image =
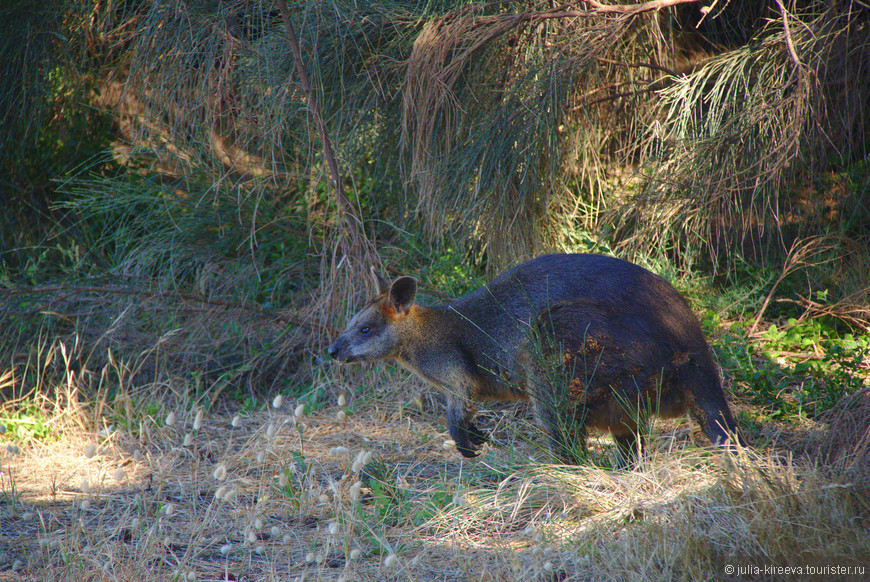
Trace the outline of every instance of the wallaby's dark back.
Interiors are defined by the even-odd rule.
[[[525,339],[530,325],[540,312],[559,301],[578,299],[586,299],[620,312],[628,318],[634,311],[647,318],[652,317],[658,325],[688,342],[704,341],[695,316],[682,296],[664,279],[630,262],[602,255],[584,254],[550,254],[528,261],[500,275],[484,287],[451,303],[449,307],[459,313],[493,340],[493,349],[497,349],[497,344],[511,350]]]

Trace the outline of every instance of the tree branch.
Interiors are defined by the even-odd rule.
[[[345,224],[348,233],[351,237],[352,249],[357,250],[363,248],[360,232],[361,224],[344,192],[338,164],[321,112],[306,69],[299,41],[292,24],[285,0],[277,0],[285,26],[287,40],[293,53],[294,63],[300,84],[306,97],[308,108],[314,120],[322,145],[324,157],[329,167],[330,175],[330,184],[335,193],[338,211]]]
[[[604,13],[625,14],[632,15],[644,12],[666,8],[682,4],[695,3],[700,2],[700,0],[650,0],[641,4],[627,5],[611,5],[603,4],[595,0],[579,0],[588,5],[597,12]]]
[[[295,325],[306,325],[306,321],[287,312],[265,308],[252,302],[226,300],[207,297],[198,293],[162,290],[153,291],[148,289],[114,285],[93,285],[58,284],[38,287],[21,287],[0,289],[0,298],[29,294],[38,295],[48,295],[56,293],[64,293],[61,296],[47,299],[45,303],[34,309],[21,313],[32,316],[42,311],[65,317],[72,317],[85,314],[60,314],[51,310],[56,304],[75,296],[84,294],[107,295],[120,295],[152,299],[164,299],[179,302],[192,302],[222,308],[251,312]]]
[[[798,70],[802,70],[802,64],[798,56],[792,40],[789,23],[788,14],[781,0],[775,0],[780,9],[786,42],[790,57],[798,69]]]
[[[640,62],[636,63],[629,63],[617,61],[601,57],[598,57],[597,60],[602,63],[631,68],[647,68],[661,71],[673,77],[678,77],[682,75],[679,72],[657,64]]]

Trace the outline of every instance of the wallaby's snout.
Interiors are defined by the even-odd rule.
[[[327,352],[331,358],[337,360],[341,360],[341,348],[342,338],[339,336],[333,344],[328,347]]]
[[[355,361],[361,359],[359,356],[355,356],[353,352],[351,339],[348,338],[346,333],[342,333],[328,348],[327,351],[330,357],[335,360],[343,363]]]

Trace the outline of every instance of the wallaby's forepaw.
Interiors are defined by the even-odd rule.
[[[476,450],[487,441],[487,435],[471,422],[467,422],[464,427],[454,424],[449,425],[449,431],[456,445],[457,450],[465,457],[470,458],[476,457],[480,454]]]
[[[468,427],[468,439],[470,443],[476,447],[479,447],[485,443],[489,440],[489,435],[483,431],[474,424],[470,423]]]

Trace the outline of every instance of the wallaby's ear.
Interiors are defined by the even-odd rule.
[[[379,295],[387,291],[390,287],[390,283],[384,277],[383,278],[378,270],[373,264],[370,269],[375,285],[376,290],[376,294]]]
[[[390,299],[392,304],[395,308],[397,313],[403,314],[407,313],[414,301],[417,287],[417,280],[411,277],[404,276],[393,282],[390,288]]]

